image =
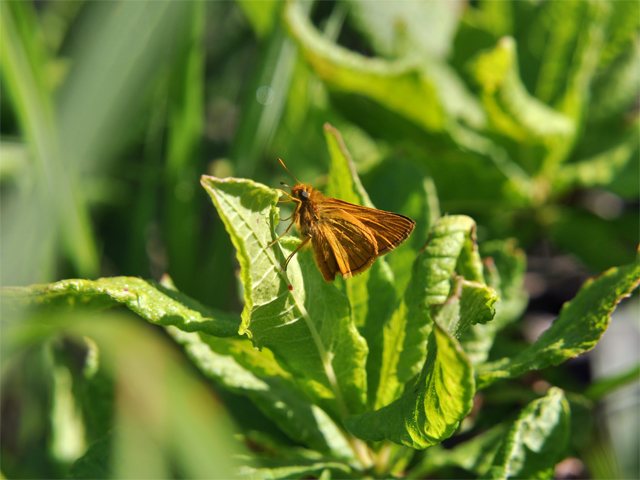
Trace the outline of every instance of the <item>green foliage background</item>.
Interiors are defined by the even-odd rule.
[[[2,309],[2,473],[8,477],[85,477],[98,475],[120,477],[228,477],[242,464],[246,476],[288,476],[353,474],[353,459],[339,458],[346,447],[333,422],[342,413],[316,383],[313,361],[282,370],[282,358],[296,357],[243,313],[241,326],[278,358],[266,360],[236,335],[241,312],[252,297],[234,252],[239,245],[218,201],[216,215],[199,176],[248,178],[272,187],[291,180],[275,160],[280,156],[297,178],[339,198],[409,215],[419,223],[405,246],[344,287],[352,309],[353,325],[342,296],[318,282],[317,293],[331,299],[336,311],[329,313],[341,340],[365,337],[371,363],[392,365],[385,343],[394,329],[408,331],[397,374],[339,363],[352,377],[344,384],[377,386],[375,395],[347,389],[344,403],[353,415],[346,426],[367,441],[404,438],[406,431],[367,437],[381,407],[388,408],[423,365],[409,354],[435,345],[454,356],[460,343],[476,373],[461,380],[485,389],[489,405],[456,448],[431,447],[415,457],[391,442],[384,448],[387,470],[419,475],[504,477],[509,469],[531,477],[546,477],[558,458],[544,449],[563,445],[586,463],[593,477],[631,475],[609,460],[610,445],[602,429],[590,429],[581,445],[560,426],[590,413],[591,404],[620,382],[577,387],[566,371],[523,381],[493,382],[561,362],[592,347],[607,326],[610,311],[635,282],[639,237],[638,94],[640,83],[640,7],[636,1],[307,2],[239,1],[231,2],[0,2],[1,138],[1,286],[43,284],[69,278],[118,277],[110,280],[64,282],[6,294],[14,301]],[[423,332],[412,310],[412,266],[440,213],[473,217],[483,257],[493,257],[501,268],[497,280],[481,279],[500,293],[504,305],[488,325],[472,325],[457,341],[455,327]],[[511,237],[528,253],[543,245],[573,258],[591,276],[624,264],[583,288],[585,295],[566,309],[542,343],[521,347],[520,322],[508,327],[496,343],[504,350],[490,356],[488,349],[498,331],[517,319],[526,299],[522,290],[522,253],[497,241]],[[510,450],[530,424],[544,432],[536,455],[521,459]],[[362,183],[348,171],[338,135],[322,127],[327,121],[341,133]],[[41,299],[46,308],[24,316],[22,297]],[[121,304],[170,334],[119,310],[88,313]],[[510,425],[496,422],[495,405],[508,405]],[[558,386],[542,396],[530,387],[538,379]],[[284,402],[301,424],[288,424],[275,399]],[[456,315],[443,309],[437,319],[444,325]],[[264,190],[265,212],[275,193]],[[576,318],[583,318],[578,334],[572,330]],[[425,369],[420,380],[436,382]],[[421,266],[432,269],[427,251]],[[301,254],[301,269],[313,263]],[[544,414],[552,423],[535,424]],[[243,441],[229,442],[235,432]]]

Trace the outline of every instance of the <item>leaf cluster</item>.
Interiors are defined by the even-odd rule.
[[[509,242],[495,242],[477,246],[474,220],[465,216],[433,217],[427,200],[416,222],[432,225],[422,247],[416,250],[410,241],[398,247],[414,258],[409,280],[402,289],[394,279],[394,268],[381,257],[368,272],[343,282],[325,283],[309,251],[301,251],[283,272],[281,265],[301,240],[287,236],[271,249],[279,218],[279,192],[250,180],[204,176],[201,183],[211,197],[237,251],[245,304],[240,318],[212,310],[175,291],[168,279],[161,284],[125,277],[104,278],[96,281],[66,280],[52,284],[10,288],[3,291],[3,311],[25,308],[48,312],[64,309],[101,310],[120,304],[153,323],[163,325],[202,373],[230,391],[247,397],[298,447],[285,449],[269,436],[252,438],[254,451],[240,470],[240,476],[282,478],[317,475],[359,478],[363,475],[420,475],[453,466],[490,478],[523,477],[550,477],[556,463],[566,455],[570,437],[571,408],[563,391],[554,387],[523,409],[515,421],[506,419],[450,450],[436,450],[417,457],[416,452],[437,445],[458,432],[474,430],[473,406],[479,391],[500,380],[559,363],[591,349],[606,329],[612,310],[640,281],[639,263],[613,269],[584,285],[575,299],[566,305],[548,332],[516,356],[487,361],[498,330],[520,318],[527,302],[523,291],[524,255]],[[332,160],[330,189],[358,203],[369,203],[338,131],[327,125],[325,129]],[[104,451],[113,434],[105,433],[70,469],[72,475],[96,474],[105,469]],[[91,378],[77,381],[87,389],[96,382]]]
[[[616,388],[637,379],[638,367],[589,386],[573,385],[560,364],[593,348],[606,330],[614,308],[638,283],[638,110],[640,23],[638,1],[320,2],[239,0],[232,2],[0,2],[1,205],[0,254],[2,294],[2,475],[12,478],[204,477],[299,478],[432,477],[545,478],[566,455],[578,456],[595,476],[623,477],[603,450],[602,430],[593,426],[594,404]],[[298,177],[332,197],[400,213],[416,220],[416,230],[404,244],[360,276],[328,285],[322,279],[308,250],[300,253],[285,273],[278,267],[299,242],[293,236],[266,250],[282,229],[276,189],[284,174],[274,160],[280,156]],[[541,246],[570,254],[597,277],[587,282],[536,341],[522,342],[526,256],[516,245],[535,254]],[[549,270],[562,267],[546,259]]]

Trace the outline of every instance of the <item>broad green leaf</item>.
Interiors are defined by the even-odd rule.
[[[492,323],[500,328],[518,319],[524,311],[528,302],[528,296],[524,286],[524,282],[527,265],[525,252],[517,247],[515,239],[496,240],[480,244],[479,248],[485,267],[485,277],[488,285],[494,287],[501,299],[496,305],[496,317]]]
[[[610,269],[596,278],[586,281],[574,299],[564,305],[557,320],[530,346],[514,358],[506,358],[477,367],[476,378],[478,388],[484,388],[500,379],[516,377],[529,370],[540,369],[553,365],[557,365],[594,347],[608,326],[611,314],[620,301],[631,294],[640,282],[640,265],[637,258],[632,264]]]
[[[519,142],[542,142],[550,146],[560,138],[565,138],[574,135],[575,127],[569,118],[554,110],[530,95],[520,80],[516,46],[513,37],[503,37],[494,49],[480,54],[473,62],[470,68],[476,80],[482,88],[483,92],[482,98],[493,127],[499,132]]]
[[[539,69],[536,76],[534,92],[536,97],[547,104],[555,104],[561,96],[566,88],[567,73],[571,66],[572,58],[575,52],[578,35],[585,21],[584,15],[587,8],[587,2],[571,1],[564,2],[553,2],[541,5],[535,14],[527,16],[535,33],[531,36],[534,43],[533,49],[540,62]]]
[[[241,339],[221,339],[202,333],[188,333],[173,327],[167,327],[167,331],[176,341],[184,346],[187,354],[195,364],[205,375],[234,393],[245,395],[268,417],[276,423],[282,431],[295,441],[322,452],[331,452],[336,458],[349,457],[351,451],[342,433],[326,413],[309,401],[288,373],[279,366],[268,349],[260,351],[253,348],[249,340]]]
[[[144,470],[166,476],[167,457],[188,478],[202,478],[207,470],[215,477],[228,478],[236,462],[232,454],[241,449],[239,444],[229,441],[233,433],[228,416],[211,392],[161,331],[120,312],[111,311],[95,315],[81,310],[71,313],[61,313],[49,308],[46,315],[35,315],[11,323],[11,329],[53,329],[54,338],[67,338],[73,340],[91,339],[100,348],[100,362],[95,362],[95,348],[90,351],[83,373],[75,376],[73,380],[74,400],[93,404],[84,406],[82,411],[93,413],[83,418],[88,434],[103,433],[97,439],[101,444],[98,449],[88,452],[89,457],[84,459],[82,473],[76,472],[76,476],[87,478],[104,478],[103,470],[111,472],[116,478],[139,478]],[[64,353],[74,356],[69,362],[77,369],[81,350],[65,348]],[[97,419],[95,410],[102,410],[106,408],[114,411],[113,418]],[[99,377],[105,377],[120,388],[104,388],[104,380]],[[103,388],[93,388],[97,380],[103,384]],[[109,431],[115,432],[115,437],[109,438]],[[137,460],[136,455],[144,456]]]
[[[424,170],[414,162],[410,162],[403,158],[394,156],[385,160],[383,164],[368,176],[367,188],[372,192],[374,204],[385,205],[385,209],[405,215],[414,220],[416,224],[414,231],[408,239],[386,258],[393,272],[397,292],[403,294],[411,276],[411,267],[418,253],[426,241],[430,229],[440,216],[438,197],[434,181]]]
[[[353,323],[348,298],[332,284],[325,282],[314,261],[311,251],[300,251],[289,264],[286,273],[280,269],[286,258],[300,243],[292,238],[280,240],[274,247],[267,248],[275,239],[275,226],[278,222],[277,191],[249,180],[203,176],[201,182],[211,197],[237,250],[237,257],[241,267],[240,277],[243,283],[245,304],[242,314],[241,333],[248,333],[257,348],[269,347],[278,362],[294,375],[308,395],[320,406],[336,418],[363,410],[366,399],[366,377],[365,366],[368,347]]]
[[[250,0],[240,0],[237,3],[253,28],[257,36],[262,39],[272,32],[276,23],[277,15],[281,2],[274,0],[264,0],[260,1]]]
[[[560,167],[557,176],[553,178],[555,191],[562,192],[573,187],[591,188],[599,186],[607,186],[627,165],[632,160],[637,159],[638,145],[638,134],[637,129],[633,129],[621,143],[593,157],[564,165]]]
[[[458,276],[455,282],[455,290],[440,309],[435,318],[436,322],[444,328],[453,337],[458,338],[469,328],[475,325],[484,325],[495,317],[495,305],[499,298],[494,289],[478,282],[469,282]]]
[[[342,135],[336,128],[326,122],[323,127],[331,159],[328,184],[326,191],[327,196],[337,198],[358,205],[362,205],[371,208],[375,208],[363,186],[358,175],[351,155],[346,146]]]
[[[391,111],[396,112],[428,131],[441,131],[445,129],[449,117],[463,119],[471,125],[480,126],[484,124],[484,116],[475,99],[471,96],[453,70],[446,65],[435,61],[426,62],[422,59],[412,59],[389,61],[378,58],[368,58],[345,49],[321,36],[303,12],[299,2],[289,2],[285,8],[285,17],[289,30],[301,47],[305,56],[316,72],[322,78],[332,87],[348,93],[354,93],[368,97]],[[391,90],[394,94],[388,95]]]
[[[369,350],[367,361],[367,383],[369,391],[368,405],[373,405],[379,382],[382,359],[383,328],[390,319],[397,304],[397,297],[392,274],[384,256],[376,260],[370,269],[344,282],[343,287],[350,301],[355,323],[367,343]],[[375,208],[362,185],[358,176],[351,156],[345,145],[341,133],[326,123],[324,129],[331,157],[327,195],[355,204]]]
[[[516,156],[510,153],[504,145],[461,124],[450,124],[449,133],[463,151],[449,152],[435,161],[428,161],[429,169],[437,185],[444,211],[451,204],[457,211],[462,204],[465,210],[485,213],[486,207],[495,208],[503,204],[509,208],[520,206],[529,205],[535,192],[531,175],[515,161]],[[481,165],[478,161],[478,157],[486,159]],[[450,175],[453,170],[456,175]]]
[[[495,289],[500,298],[495,305],[496,314],[494,319],[486,325],[475,325],[463,332],[459,340],[472,364],[475,365],[486,361],[489,351],[493,345],[496,333],[506,325],[518,319],[524,311],[528,302],[528,297],[524,288],[524,276],[526,269],[526,257],[523,251],[517,248],[513,240],[497,241],[486,242],[479,245],[485,268],[485,278],[487,278],[487,284]]]
[[[103,310],[121,304],[152,323],[163,325],[173,325],[185,331],[203,331],[216,336],[228,337],[237,335],[240,324],[236,315],[221,312],[210,309],[181,293],[166,288],[154,282],[132,277],[113,277],[94,280],[65,280],[49,284],[35,285],[24,287],[6,287],[1,290],[2,298],[3,312],[32,306],[73,308],[84,307],[97,310]]]
[[[622,213],[616,218],[608,220],[588,211],[559,207],[553,213],[552,221],[548,227],[549,238],[562,249],[575,255],[594,271],[601,271],[616,265],[624,264],[634,258],[639,240],[640,222],[640,217],[631,211]]]
[[[382,333],[382,359],[377,390],[375,397],[374,409],[379,409],[389,404],[398,397],[403,385],[399,379],[397,370],[403,343],[406,339],[407,313],[406,303],[401,302],[391,319],[384,325]]]
[[[599,59],[604,43],[607,27],[611,14],[611,6],[609,2],[571,2],[570,5],[582,4],[584,12],[577,28],[576,46],[570,53],[571,66],[566,70],[566,77],[562,81],[567,83],[563,96],[558,103],[559,109],[577,123],[582,123],[584,113],[590,100],[590,89],[592,80],[595,74]],[[564,22],[559,18],[559,22]]]
[[[554,387],[550,389],[546,396],[532,402],[524,409],[505,437],[490,469],[483,478],[499,479],[516,478],[553,478],[553,470],[556,463],[562,459],[568,444],[570,432],[570,408],[562,390]]]
[[[410,282],[405,296],[406,314],[405,339],[397,366],[398,379],[403,384],[419,372],[426,357],[426,343],[432,326],[431,311],[432,306],[444,304],[450,293],[452,276],[461,259],[474,257],[477,250],[475,243],[475,223],[470,217],[458,216],[441,217],[431,230],[428,241],[415,261]],[[474,263],[465,261],[464,266],[469,267]],[[467,268],[473,272],[473,268]]]
[[[398,399],[385,407],[375,411],[349,417],[344,421],[347,428],[357,437],[367,441],[380,441],[385,439],[417,449],[423,449],[439,443],[453,434],[461,421],[471,410],[473,396],[475,392],[472,369],[457,341],[436,324],[431,332],[427,346],[427,357],[418,380]]]
[[[395,289],[393,273],[386,262],[382,259],[378,259],[372,266],[366,278],[367,282],[363,287],[365,295],[361,296],[362,300],[366,299],[366,304],[352,302],[352,308],[359,308],[366,309],[367,314],[364,324],[359,327],[360,332],[367,342],[369,353],[367,360],[368,405],[372,408],[375,404],[377,392],[380,386],[384,360],[385,336],[388,327],[392,321],[395,309],[398,305],[398,300]]]
[[[542,99],[547,102],[568,118],[575,127],[573,133],[567,137],[558,139],[545,157],[541,169],[546,177],[553,178],[557,167],[568,158],[578,139],[578,135],[585,121],[585,115],[590,101],[592,80],[596,72],[605,38],[611,10],[610,2],[588,2],[568,1],[566,2],[550,2],[541,8],[539,40],[541,61],[539,84],[536,90]]]
[[[481,25],[483,29],[491,32],[496,37],[500,37],[505,35],[509,35],[514,31],[513,22],[513,8],[509,2],[495,1],[483,1],[478,6],[478,10],[472,9],[467,9],[465,13],[470,15],[472,19],[471,23]]]
[[[84,454],[73,463],[67,475],[67,478],[74,479],[98,479],[113,478],[114,473],[111,465],[113,434],[110,433],[92,443]]]
[[[452,277],[460,257],[473,258],[474,242],[468,242],[475,229],[475,224],[471,218],[464,216],[449,216],[439,219],[432,229],[426,244],[414,262],[411,278],[404,298],[390,321],[383,329],[383,358],[378,391],[375,406],[379,408],[387,405],[398,397],[405,383],[418,374],[423,366],[427,353],[426,345],[432,328],[432,309],[445,303],[450,294]],[[464,249],[468,250],[467,255],[460,254]],[[474,263],[465,261],[467,268]]]
[[[609,67],[610,65],[628,52],[634,50],[633,44],[639,40],[638,35],[640,31],[640,5],[636,2],[609,2],[612,12],[607,28],[607,38],[599,59],[599,63],[598,67],[600,71]]]
[[[114,427],[114,405],[115,383],[112,373],[103,365],[99,343],[85,335],[82,339],[64,338],[59,334],[68,326],[72,326],[72,322],[62,320],[63,315],[58,316],[49,311],[48,313],[27,318],[10,326],[4,325],[4,331],[10,335],[7,343],[11,343],[12,330],[26,330],[33,329],[44,330],[42,322],[46,322],[52,329],[47,332],[46,348],[54,362],[52,370],[56,392],[63,383],[66,375],[73,388],[68,394],[71,398],[62,398],[61,406],[73,409],[62,416],[63,421],[59,426],[61,435],[54,435],[54,444],[58,436],[59,452],[66,452],[65,456],[69,456],[69,450],[79,440],[73,438],[73,431],[69,432],[70,427],[80,428],[80,444],[89,443],[101,439]],[[85,353],[81,369],[78,364],[78,357],[73,354],[74,350]],[[69,421],[74,415],[81,414],[76,422]],[[31,337],[31,344],[39,341],[38,337]],[[52,425],[52,432],[56,429],[55,420]],[[77,413],[72,413],[74,406],[77,406]],[[77,315],[75,321],[80,320]],[[52,419],[56,417],[52,412]]]
[[[443,448],[440,444],[426,450],[424,459],[410,472],[408,478],[421,478],[430,477],[439,470],[446,467],[459,467],[479,476],[488,471],[500,446],[500,442],[507,430],[507,425],[499,424],[494,427],[450,449]]]
[[[349,3],[349,15],[354,25],[365,35],[376,52],[383,57],[400,57],[414,54],[421,57],[431,57],[444,58],[449,53],[460,15],[464,7],[463,2],[458,0],[447,2],[384,2],[354,1]]]
[[[469,234],[465,236],[464,243],[460,251],[455,268],[458,275],[464,277],[465,280],[472,282],[486,283],[485,282],[483,267],[476,240],[476,228],[474,224],[470,229]]]
[[[349,475],[352,470],[349,465],[330,459],[326,459],[319,456],[310,455],[314,452],[308,452],[309,454],[304,457],[285,459],[280,459],[268,457],[258,457],[251,463],[258,464],[255,466],[244,465],[239,470],[239,477],[243,478],[260,480],[265,479],[272,480],[287,479],[308,478],[312,476],[315,478],[327,470],[334,471],[338,476],[335,478],[343,478]]]
[[[595,123],[613,119],[629,109],[635,98],[635,94],[640,86],[640,39],[636,36],[629,47],[621,53],[612,66],[594,78],[593,87],[593,95],[589,110],[588,123]],[[620,5],[628,5],[637,11],[638,7],[638,2],[613,2],[616,8]],[[635,15],[637,21],[640,15]],[[601,60],[606,55],[602,53]]]

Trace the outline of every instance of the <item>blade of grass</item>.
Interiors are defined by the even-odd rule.
[[[25,136],[32,149],[36,164],[38,183],[37,189],[44,191],[39,213],[44,217],[52,209],[58,224],[66,254],[78,273],[85,277],[94,277],[98,271],[98,256],[86,204],[63,160],[59,146],[51,94],[46,85],[43,58],[33,58],[36,51],[43,51],[42,47],[35,44],[39,39],[37,32],[20,32],[19,23],[25,24],[25,17],[36,15],[30,4],[19,2],[3,2],[0,6],[0,53],[3,59],[3,76],[14,103],[14,108]]]
[[[194,234],[198,229],[201,208],[204,204],[195,193],[199,175],[200,147],[204,123],[204,79],[205,55],[203,42],[205,19],[204,2],[188,2],[191,18],[181,41],[173,70],[169,93],[167,155],[166,161],[164,238],[170,263],[169,272],[176,283],[186,290],[191,291],[199,279],[192,274],[197,271],[201,253],[199,246],[200,237]]]
[[[596,401],[601,399],[616,390],[630,384],[640,381],[640,362],[634,366],[618,374],[610,376],[601,380],[592,383],[585,392],[585,396],[592,400]]]

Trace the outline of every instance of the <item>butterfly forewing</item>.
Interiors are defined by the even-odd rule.
[[[333,214],[338,216],[339,212],[343,212],[358,220],[374,237],[376,241],[378,256],[386,254],[395,248],[408,238],[415,226],[415,222],[409,218],[402,215],[366,207],[356,205],[336,199],[329,198],[328,205],[321,210],[326,210],[329,215]]]
[[[317,262],[326,280],[332,281],[336,273],[340,273],[344,278],[348,278],[367,269],[377,257],[388,252],[396,247],[409,236],[415,225],[413,221],[403,216],[370,208],[359,206],[331,198],[325,197],[324,202],[318,205],[318,220],[313,242]]]
[[[413,220],[398,214],[360,206],[325,196],[308,185],[299,182],[291,188],[290,201],[297,202],[292,223],[283,234],[287,233],[295,223],[300,229],[303,242],[292,252],[284,263],[282,270],[286,270],[286,265],[299,249],[311,242],[314,250],[314,258],[325,280],[331,283],[339,273],[345,279],[368,269],[378,256],[388,253],[409,237],[416,224]]]
[[[313,238],[314,249],[319,246],[329,267],[334,263],[338,270],[331,273],[340,273],[344,278],[348,278],[364,270],[370,266],[378,255],[377,246],[374,235],[358,220],[348,213],[343,211],[339,212],[330,210],[324,212],[321,208],[316,233]]]

